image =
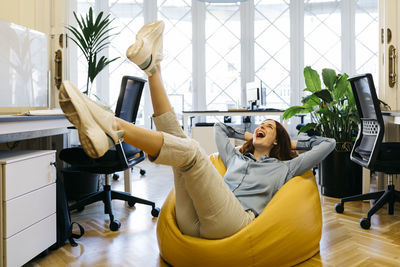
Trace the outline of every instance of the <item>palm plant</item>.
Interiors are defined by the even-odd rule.
[[[98,54],[107,47],[110,43],[107,39],[116,34],[109,34],[113,28],[108,28],[114,19],[110,19],[110,15],[108,15],[103,18],[103,12],[100,12],[94,19],[92,7],[90,7],[89,11],[85,18],[81,15],[79,19],[77,15],[74,11],[73,14],[77,23],[78,23],[79,29],[76,28],[70,25],[66,27],[73,35],[74,38],[69,37],[80,49],[85,57],[88,65],[87,80],[86,89],[83,93],[89,96],[91,95],[89,84],[93,84],[95,77],[109,64],[119,58],[117,57],[110,60],[106,57],[102,55],[98,60]]]
[[[322,89],[320,75],[308,65],[304,70],[304,76],[307,87],[303,90],[311,93],[302,99],[302,106],[293,106],[287,109],[284,113],[283,118],[288,119],[297,114],[311,114],[311,122],[303,126],[299,132],[306,132],[312,129],[324,136],[336,139],[338,145],[336,149],[340,151],[349,151],[357,135],[358,131],[359,118],[355,101],[348,78],[348,74],[336,74],[335,70],[326,68],[322,70],[322,80],[326,88]]]

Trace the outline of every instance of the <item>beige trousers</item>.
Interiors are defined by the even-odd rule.
[[[209,159],[209,157],[194,139],[187,138],[177,120],[174,112],[170,111],[159,116],[153,117],[157,130],[163,133],[164,141],[163,145],[157,158],[148,158],[155,163],[169,165],[173,168],[176,199],[176,215],[177,223],[182,233],[187,235],[212,239],[218,239],[230,236],[249,224],[255,217],[253,213],[249,211],[245,211],[238,200],[225,183]]]

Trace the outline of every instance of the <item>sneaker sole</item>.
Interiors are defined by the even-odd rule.
[[[155,27],[148,26],[145,30],[143,28],[150,24],[143,26],[136,36],[136,42],[128,48],[126,54],[127,58],[137,65],[143,70],[150,76],[155,70],[155,65],[159,63],[162,58],[155,58],[154,55],[161,49],[160,46],[163,30],[164,32],[165,24],[161,21],[155,22]],[[143,54],[138,59],[138,53],[139,55],[141,51]],[[149,47],[148,43],[152,44],[151,49]],[[154,38],[148,38],[152,36],[157,36]],[[146,49],[148,51],[142,51],[142,49]]]
[[[59,93],[59,99],[60,106],[69,121],[77,128],[79,137],[82,147],[87,155],[93,158],[98,158],[104,155],[108,148],[108,138],[100,127],[95,122],[85,104],[78,100],[79,96],[75,91],[75,87],[70,84],[69,82],[65,81],[60,88]]]

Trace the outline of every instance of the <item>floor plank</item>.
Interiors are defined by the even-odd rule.
[[[68,244],[57,250],[50,252],[47,256],[34,259],[25,265],[38,267],[69,266],[136,266],[140,267],[167,266],[160,257],[155,232],[157,220],[152,218],[150,207],[138,204],[134,207],[130,208],[120,201],[113,201],[115,217],[121,221],[121,229],[117,232],[111,232],[108,227],[108,216],[104,215],[102,203],[93,204],[85,208],[83,212],[72,212],[72,219],[83,225],[86,233],[78,242],[78,247],[72,247]],[[334,206],[339,199],[321,196],[321,202],[323,213],[323,230],[319,253],[307,261],[297,265],[302,267],[309,266],[400,266],[400,205],[396,205],[394,216],[387,215],[386,210],[382,209],[372,218],[370,230],[364,230],[360,228],[359,223],[360,218],[365,216],[370,206],[369,202],[360,202],[346,203],[344,214],[337,214],[334,210]],[[132,178],[132,191],[135,196],[142,197],[154,201],[160,207],[173,185],[172,172],[169,167],[153,164],[146,161],[140,165],[148,172],[144,176],[140,176],[138,169],[134,168]],[[113,189],[123,190],[123,178],[112,183]]]

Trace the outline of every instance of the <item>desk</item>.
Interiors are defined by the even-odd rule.
[[[64,115],[44,116],[22,116],[0,115],[0,143],[4,143],[9,142],[18,141],[36,138],[56,135],[69,133],[67,127],[72,126],[69,122]]]
[[[284,111],[274,111],[252,110],[242,110],[226,111],[222,111],[211,110],[207,111],[183,111],[183,129],[186,135],[189,135],[189,124],[188,119],[190,118],[208,116],[280,116],[282,122],[282,118]],[[287,123],[286,121],[282,123],[284,127],[287,128]]]
[[[46,137],[66,134],[70,131],[68,127],[74,126],[66,119],[65,115],[37,116],[22,116],[0,115],[0,143],[12,142],[25,140],[42,137]],[[125,192],[130,193],[131,191],[130,179],[131,175],[130,169],[124,170],[124,186]],[[62,144],[56,149],[59,150],[69,146],[68,140],[62,139]],[[58,164],[58,173],[60,173],[62,164]]]
[[[382,111],[382,114],[385,122],[390,123],[396,124],[400,124],[400,111]]]

